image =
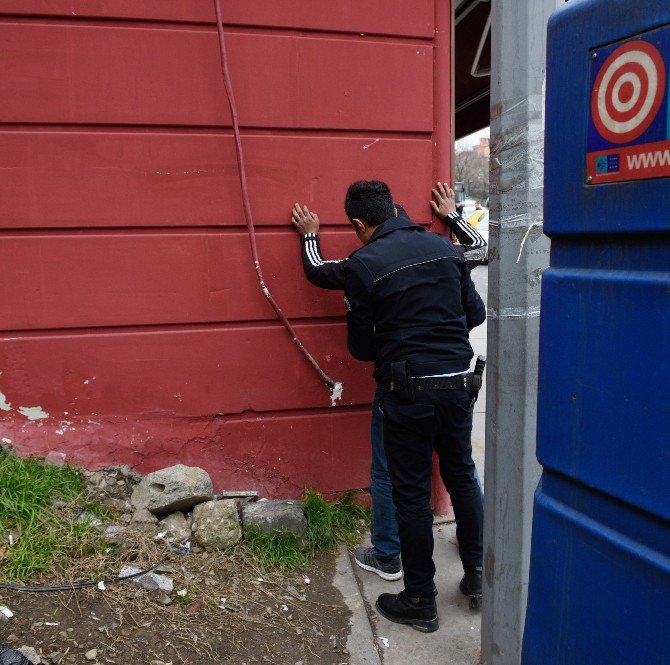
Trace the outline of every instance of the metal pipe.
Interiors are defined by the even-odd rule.
[[[475,78],[486,77],[490,77],[491,71],[490,66],[479,70],[479,64],[483,50],[485,44],[490,31],[492,10],[490,10],[488,17],[482,32],[474,60],[470,71],[470,75]]]
[[[455,19],[455,24],[456,26],[463,20],[480,4],[485,2],[489,2],[489,0],[473,0],[472,3],[460,12]]]

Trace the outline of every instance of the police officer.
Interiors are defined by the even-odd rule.
[[[399,540],[395,507],[392,500],[392,490],[383,443],[383,422],[379,407],[382,391],[378,387],[372,406],[371,431],[372,456],[370,492],[372,498],[371,547],[356,547],[354,554],[356,564],[365,570],[373,572],[385,580],[396,580],[402,577]],[[292,223],[301,236],[303,268],[308,281],[321,288],[341,290],[345,285],[345,262],[341,260],[324,260],[320,249],[318,216],[303,206],[296,204],[292,212]],[[443,220],[461,243],[457,248],[464,256],[470,269],[478,264],[485,255],[486,243],[482,236],[456,212],[454,191],[440,181],[432,191],[433,199],[430,203],[437,217]],[[395,203],[396,216],[409,219],[405,209]]]
[[[388,619],[428,633],[438,628],[434,581],[432,515],[430,507],[430,481],[433,449],[438,454],[441,476],[452,500],[456,520],[459,551],[464,570],[460,590],[469,595],[481,594],[483,504],[471,452],[473,379],[468,370],[473,354],[468,337],[469,330],[485,321],[485,308],[462,257],[447,238],[428,232],[408,219],[396,216],[390,191],[385,183],[378,181],[358,181],[348,188],[344,210],[363,246],[345,261],[345,302],[347,306],[348,349],[357,360],[374,361],[376,377],[384,391],[381,403],[384,415],[384,444],[396,509],[404,574],[404,590],[398,594],[380,594],[376,607]]]

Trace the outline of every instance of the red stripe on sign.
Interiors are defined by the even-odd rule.
[[[592,180],[592,184],[656,178],[665,177],[670,177],[670,140],[663,141],[597,152],[587,153],[587,174]],[[604,158],[608,160],[607,170],[597,167],[598,160]],[[618,156],[618,170],[616,170],[616,156]]]

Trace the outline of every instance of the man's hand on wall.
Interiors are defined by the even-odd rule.
[[[456,211],[455,192],[446,185],[440,182],[437,182],[436,187],[432,192],[434,200],[430,200],[430,204],[436,216],[441,219],[446,218],[451,213]]]
[[[292,223],[300,235],[303,236],[308,233],[318,233],[320,224],[319,219],[316,213],[310,212],[306,206],[300,206],[297,202],[292,210]]]

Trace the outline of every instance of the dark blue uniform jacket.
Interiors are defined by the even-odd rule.
[[[463,257],[446,237],[426,231],[406,218],[394,217],[378,226],[368,243],[353,253],[343,264],[345,281],[345,301],[347,309],[348,347],[352,355],[359,360],[374,361],[378,379],[390,361],[406,360],[410,363],[412,375],[417,376],[464,371],[468,369],[473,353],[468,337],[468,331],[486,319],[485,305],[475,288]]]

